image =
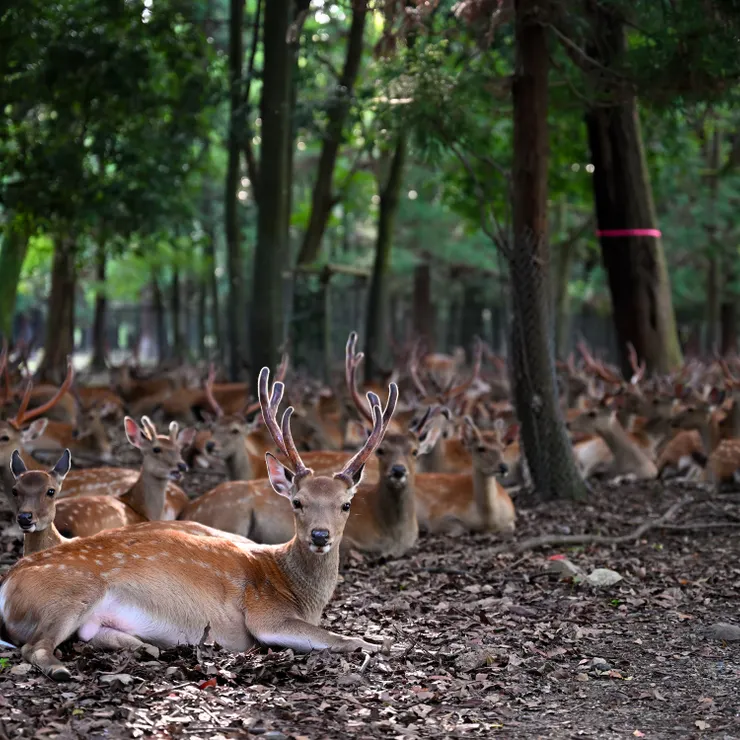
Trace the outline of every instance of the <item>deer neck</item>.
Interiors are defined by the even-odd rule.
[[[243,443],[239,445],[236,451],[225,460],[225,463],[230,481],[236,481],[242,480],[244,481],[253,479],[253,473],[249,453],[247,447],[247,440],[245,439]]]
[[[428,453],[418,458],[417,468],[418,472],[425,473],[431,473],[444,472],[445,468],[445,449],[444,440],[440,439]]]
[[[493,504],[498,494],[498,482],[496,476],[488,474],[474,466],[472,475],[473,481],[473,497],[476,509],[480,516],[483,522],[487,524],[493,521],[494,517],[494,508]]]
[[[697,426],[697,430],[701,438],[703,447],[706,453],[709,454],[714,450],[719,443],[720,439],[720,433],[718,424],[713,413],[707,415],[703,423]]]
[[[597,430],[599,434],[607,445],[617,461],[630,462],[638,462],[642,463],[646,456],[644,454],[633,441],[617,419],[612,419],[607,424],[600,426]]]
[[[159,477],[142,469],[138,479],[132,488],[119,499],[135,512],[149,521],[157,521],[162,519],[164,510],[166,491],[169,477]]]
[[[330,552],[322,555],[314,553],[295,536],[291,541],[277,548],[276,557],[281,571],[288,581],[288,588],[301,615],[308,622],[317,624],[336,587],[338,579],[340,556],[340,541],[334,542]]]
[[[401,488],[393,488],[387,484],[387,478],[382,475],[372,498],[372,507],[374,518],[378,525],[378,530],[385,535],[386,542],[383,547],[387,549],[390,542],[390,549],[404,551],[413,545],[418,537],[418,524],[414,494],[415,476],[410,470],[405,485]]]
[[[23,549],[23,557],[57,546],[70,540],[60,534],[53,522],[49,526],[42,530],[38,530],[30,533],[24,534]]]

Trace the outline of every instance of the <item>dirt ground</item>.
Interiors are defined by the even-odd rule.
[[[491,536],[423,537],[415,549],[401,560],[369,562],[355,556],[343,568],[339,585],[322,623],[346,634],[392,637],[391,654],[373,657],[262,651],[234,656],[210,645],[163,652],[157,661],[145,654],[99,653],[80,643],[64,645],[61,653],[74,672],[74,682],[58,686],[29,668],[15,652],[0,652],[0,740],[19,738],[222,738],[251,737],[268,739],[493,737],[516,738],[740,738],[740,640],[717,623],[740,623],[740,506],[737,497],[709,497],[696,489],[649,484],[597,489],[587,504],[539,504],[524,495],[517,500],[520,516],[517,540],[549,533],[625,534],[689,494],[695,497],[665,528],[654,528],[637,540],[616,546],[553,547],[518,553],[496,551],[501,543]],[[549,556],[562,554],[588,574],[595,568],[613,568],[623,579],[608,588],[564,581],[547,570]],[[0,573],[17,557],[19,543],[5,531],[0,542]],[[196,473],[187,482],[192,492],[215,485],[218,477]],[[135,465],[135,451],[126,458]]]

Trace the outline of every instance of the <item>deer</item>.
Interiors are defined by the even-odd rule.
[[[170,511],[165,518],[167,485],[169,481],[179,481],[188,468],[181,456],[181,448],[192,442],[196,432],[193,428],[180,430],[177,422],[171,422],[168,435],[159,435],[149,417],[142,417],[141,428],[131,417],[125,417],[124,423],[126,435],[130,444],[142,452],[143,459],[142,468],[134,483],[121,496],[105,495],[86,495],[68,496],[61,498],[57,505],[56,525],[65,536],[90,536],[104,529],[110,529],[140,522],[164,519],[177,519]],[[100,487],[105,486],[105,475],[110,469],[87,469]]]
[[[15,480],[12,493],[16,511],[16,521],[24,536],[23,557],[70,541],[74,539],[62,535],[55,525],[56,508],[63,482],[71,467],[71,452],[67,449],[52,468],[48,471],[27,470],[24,462],[18,451],[14,451],[10,467]],[[132,531],[171,530],[183,531],[194,536],[219,537],[243,544],[253,544],[247,538],[224,532],[193,522],[179,522],[151,521],[132,525],[128,528]]]
[[[515,508],[509,495],[500,483],[498,477],[507,475],[508,467],[503,461],[503,450],[498,440],[485,439],[470,417],[466,415],[464,437],[472,458],[472,473],[466,474],[427,473],[417,475],[416,492],[417,511],[421,528],[432,533],[447,531],[461,526],[466,530],[480,532],[496,532],[508,537],[514,531],[516,518]]]
[[[435,442],[438,430],[425,428],[432,415],[431,409],[415,428],[403,434],[393,434],[383,427],[384,438],[375,451],[378,467],[377,480],[360,486],[353,504],[353,511],[344,531],[343,550],[352,548],[366,553],[397,556],[409,549],[417,541],[418,529],[414,501],[415,466],[417,457]],[[219,529],[235,532],[266,544],[276,544],[290,539],[291,514],[284,502],[269,495],[268,479],[223,483],[189,504],[181,516],[182,520],[197,521]],[[267,397],[267,385],[261,381],[259,392],[264,422],[274,440],[278,434],[276,410]],[[316,460],[316,471],[323,474],[340,453],[316,453],[303,454],[304,460]],[[352,355],[350,382],[354,386],[356,370],[362,359],[361,355]],[[390,416],[384,422],[390,423]]]
[[[13,450],[19,448],[29,462],[29,468],[43,470],[46,466],[34,458],[26,446],[32,446],[43,434],[48,424],[48,420],[41,417],[54,407],[57,402],[66,394],[74,379],[74,367],[69,361],[67,376],[55,395],[44,404],[28,411],[28,405],[33,385],[29,382],[15,415],[4,421],[0,421],[0,479],[7,498],[10,500],[10,492],[13,486],[13,480],[9,466]],[[3,360],[0,356],[0,374],[3,370]]]
[[[124,528],[65,543],[20,560],[8,572],[0,588],[0,637],[20,646],[23,658],[55,681],[71,680],[71,672],[55,655],[56,646],[74,636],[97,647],[107,649],[158,647],[200,644],[205,633],[229,651],[246,651],[256,644],[305,652],[324,648],[334,652],[379,651],[382,645],[334,633],[319,626],[321,615],[337,586],[339,567],[339,548],[366,462],[382,440],[398,399],[398,387],[391,383],[385,410],[376,394],[368,393],[374,424],[363,446],[332,476],[319,476],[304,464],[293,440],[289,421],[294,409],[286,408],[281,423],[269,426],[279,450],[290,459],[290,469],[268,452],[267,465],[273,492],[288,499],[294,518],[294,535],[288,543],[272,546],[246,546],[218,538],[195,537],[180,531],[132,531]],[[283,383],[274,383],[263,413],[277,408],[283,395]],[[269,368],[261,369],[260,383],[269,381]]]

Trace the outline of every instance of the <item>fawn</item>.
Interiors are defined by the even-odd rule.
[[[356,650],[378,651],[380,645],[326,631],[317,625],[338,581],[339,546],[365,463],[381,441],[398,399],[398,388],[391,383],[385,412],[376,394],[368,394],[375,423],[363,447],[332,477],[315,475],[303,462],[293,440],[290,427],[291,407],[284,412],[281,426],[270,425],[277,447],[291,460],[292,470],[269,454],[267,463],[274,492],[289,499],[295,522],[294,538],[279,546],[243,546],[217,538],[201,538],[175,531],[132,531],[124,529],[101,533],[92,538],[72,541],[22,559],[8,572],[0,588],[0,636],[22,645],[23,658],[55,680],[70,680],[70,671],[53,655],[57,646],[73,635],[98,647],[138,649],[148,643],[160,647],[199,643],[206,632],[228,650],[245,651],[256,643],[308,652],[318,648],[347,653]],[[283,392],[283,383],[274,383],[265,417],[279,405]],[[263,368],[260,378],[266,383],[270,370]]]

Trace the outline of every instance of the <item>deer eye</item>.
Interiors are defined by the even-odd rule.
[[[10,441],[10,439],[8,435],[4,435],[0,436],[0,441],[2,442],[6,442]]]
[[[156,446],[152,448],[153,453],[158,454],[161,452],[161,447],[157,446]]]
[[[55,489],[51,488],[49,489],[48,489],[46,493],[47,497],[53,498],[54,497],[56,492]]]
[[[300,500],[294,499],[292,502],[293,508],[296,510],[300,510],[304,507],[303,506]]]
[[[486,451],[486,447],[482,446],[478,446],[477,448],[477,452],[480,453],[485,453]]]
[[[380,447],[376,449],[376,453],[378,456],[382,456],[385,452],[384,448]]]
[[[231,430],[231,434],[234,435],[238,435],[240,432],[240,430],[236,428],[235,428]]]
[[[13,488],[11,492],[13,497],[17,497],[18,495],[18,490],[15,488]]]
[[[346,502],[341,506],[342,511],[347,512],[349,511],[351,507],[351,503],[350,502]]]
[[[411,453],[413,457],[419,456],[418,455],[418,450],[419,449],[415,448],[411,450]]]

